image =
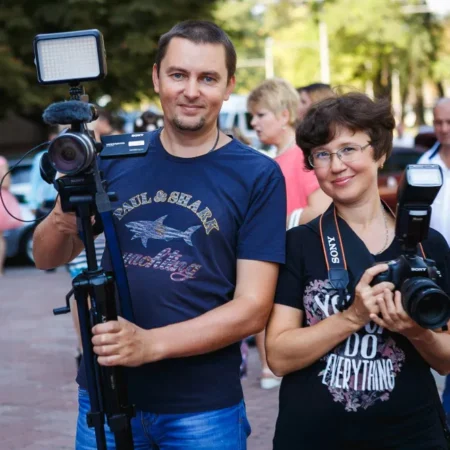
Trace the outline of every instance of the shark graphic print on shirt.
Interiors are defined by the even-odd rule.
[[[167,216],[167,214],[154,221],[141,221],[131,222],[125,226],[131,229],[135,234],[132,239],[140,238],[144,247],[147,248],[148,239],[158,239],[168,241],[175,239],[183,239],[188,245],[192,246],[191,235],[198,229],[202,227],[199,225],[190,227],[186,230],[184,232],[164,225],[163,223]]]

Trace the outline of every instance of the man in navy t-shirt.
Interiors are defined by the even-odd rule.
[[[159,94],[164,114],[164,128],[151,133],[149,150],[145,156],[100,161],[100,167],[108,184],[108,190],[116,192],[119,198],[113,205],[113,214],[129,282],[136,324],[122,318],[93,327],[93,344],[100,366],[128,366],[128,388],[131,403],[135,404],[138,412],[132,423],[135,448],[232,450],[245,449],[250,429],[246,416],[239,376],[240,356],[238,341],[263,329],[272,306],[279,264],[284,262],[286,201],[284,179],[277,164],[267,157],[220,132],[216,122],[223,102],[228,98],[235,85],[236,52],[227,35],[211,22],[189,21],[177,25],[161,37],[153,73],[154,90]],[[68,263],[84,246],[78,236],[74,215],[62,213],[60,204],[36,230],[34,241],[35,264],[41,269]],[[87,427],[85,416],[90,409],[84,371],[81,367],[77,380],[79,384],[79,414],[76,449],[96,449],[94,430]],[[115,448],[112,434],[106,426],[108,449]],[[104,269],[110,269],[108,253],[103,258]]]

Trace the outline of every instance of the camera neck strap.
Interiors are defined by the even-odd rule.
[[[339,298],[338,309],[341,309],[345,301],[349,281],[349,277],[346,259],[337,217],[336,209],[333,203],[326,212],[319,217],[319,226],[321,241],[326,263],[328,274],[329,283],[339,292]]]
[[[311,223],[313,229],[316,221],[316,230],[320,234],[323,252],[325,258],[328,274],[329,283],[338,291],[339,296],[338,309],[342,309],[346,302],[347,289],[349,284],[349,273],[351,273],[355,286],[366,269],[376,263],[374,256],[371,254],[364,243],[343,219],[339,225],[339,220],[334,203],[332,203],[326,212],[317,219]],[[383,206],[392,217],[396,217],[387,204],[382,201]],[[346,253],[344,247],[344,241],[348,252],[349,258],[346,257]],[[422,246],[419,244],[420,249],[424,257],[425,256]]]

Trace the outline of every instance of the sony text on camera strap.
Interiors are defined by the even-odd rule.
[[[320,216],[319,223],[320,236],[328,272],[328,278],[331,285],[338,291],[339,299],[337,307],[340,311],[342,309],[346,300],[347,289],[349,282],[349,277],[342,239],[337,221],[337,216],[336,209],[333,204],[325,213]]]

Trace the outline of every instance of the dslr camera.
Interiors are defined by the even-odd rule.
[[[374,278],[372,285],[385,281],[395,284],[395,289],[401,291],[403,308],[414,321],[424,328],[436,329],[445,327],[450,319],[450,297],[443,291],[439,285],[442,276],[433,260],[426,258],[420,243],[427,238],[431,215],[431,206],[443,182],[441,167],[437,165],[408,165],[406,169],[398,191],[396,226],[395,232],[397,238],[401,241],[403,254],[399,258],[387,262],[389,269]],[[422,255],[418,256],[418,247]]]

